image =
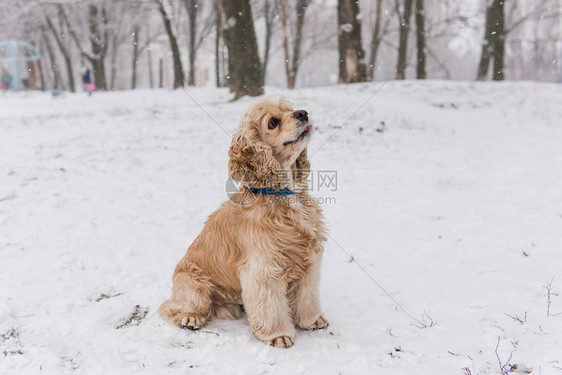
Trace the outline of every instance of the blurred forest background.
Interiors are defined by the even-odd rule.
[[[199,86],[229,87],[236,97],[262,94],[264,85],[290,88],[393,79],[507,80],[530,80],[562,82],[562,65],[559,59],[562,49],[562,0],[203,0],[1,0],[0,5],[0,40],[16,39],[30,43],[39,50],[40,60],[27,62],[22,74],[25,86],[31,89],[81,91],[83,73],[90,68],[97,90],[120,90],[144,88]],[[0,72],[4,76],[11,74],[6,48],[0,47]]]

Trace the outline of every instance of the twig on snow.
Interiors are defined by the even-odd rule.
[[[128,293],[126,292],[121,292],[116,294],[110,295],[103,293],[102,293],[94,300],[97,302],[98,302],[104,299],[108,299],[122,295]]]
[[[554,280],[554,276],[550,282],[549,282],[544,286],[547,292],[547,317],[550,317],[551,300],[551,296],[558,296],[558,294],[553,292],[553,288],[552,284]]]
[[[420,323],[415,326],[421,329],[432,327],[436,324],[435,323],[432,318],[428,315],[426,311],[424,311],[422,315],[422,322],[418,321],[418,323]],[[426,317],[427,319],[429,321],[426,321]]]
[[[509,357],[506,362],[502,364],[502,361],[499,355],[498,350],[501,338],[499,336],[496,344],[495,353],[497,358],[500,371],[502,375],[508,375],[508,373],[511,367],[508,369],[509,362],[511,361],[513,353],[513,351],[511,352]]]
[[[526,323],[527,319],[527,313],[526,311],[523,319],[522,319],[517,315],[513,316],[509,314],[505,313],[503,314],[517,321],[522,324]]]

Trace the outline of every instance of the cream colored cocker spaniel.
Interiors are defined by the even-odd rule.
[[[326,234],[320,206],[308,196],[306,179],[310,168],[306,149],[314,128],[305,110],[294,111],[282,96],[272,96],[256,101],[242,117],[229,151],[229,176],[241,184],[240,189],[214,213],[210,215],[204,227],[174,271],[172,297],[160,306],[159,313],[163,318],[180,327],[195,330],[200,329],[209,318],[237,319],[242,311],[246,311],[253,334],[272,346],[287,348],[293,345],[295,334],[295,325],[302,329],[311,330],[326,328],[329,322],[322,316],[319,298],[319,288],[321,261]]]

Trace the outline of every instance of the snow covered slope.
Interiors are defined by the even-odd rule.
[[[187,89],[203,110],[184,92],[163,90],[69,95],[57,99],[41,93],[0,95],[0,374],[115,373],[354,374],[500,374],[499,360],[515,373],[562,374],[562,295],[554,295],[562,289],[562,86],[554,84],[421,82],[406,81],[341,86],[284,92],[296,107],[308,109],[318,128],[308,151],[315,171],[337,171],[337,190],[323,188],[313,193],[326,198],[324,208],[331,238],[326,247],[321,291],[324,311],[331,325],[325,332],[298,332],[294,348],[287,350],[269,348],[252,336],[245,317],[237,321],[212,321],[200,332],[182,331],[163,322],[156,313],[159,304],[170,295],[172,270],[209,215],[224,200],[229,136],[251,99],[230,103],[227,90]],[[549,317],[545,285],[552,281]],[[396,299],[403,311],[376,285],[376,281]]]

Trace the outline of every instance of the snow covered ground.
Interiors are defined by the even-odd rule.
[[[262,374],[500,374],[499,358],[512,373],[562,374],[562,295],[556,295],[562,288],[562,86],[553,84],[420,82],[389,82],[367,102],[380,83],[284,91],[295,107],[308,109],[318,129],[308,150],[314,170],[337,171],[337,191],[326,189],[314,193],[331,198],[323,205],[331,236],[326,248],[321,289],[324,312],[330,323],[327,331],[297,333],[295,346],[287,351],[268,347],[251,335],[246,318],[235,321],[212,321],[200,332],[183,331],[162,321],[155,310],[169,296],[173,269],[210,214],[226,198],[227,151],[231,133],[251,99],[230,103],[227,90],[187,89],[203,110],[184,92],[163,90],[69,95],[57,98],[41,93],[0,95],[0,374],[129,373]],[[373,277],[421,325],[408,317],[357,265]],[[545,285],[552,281],[549,317]]]

